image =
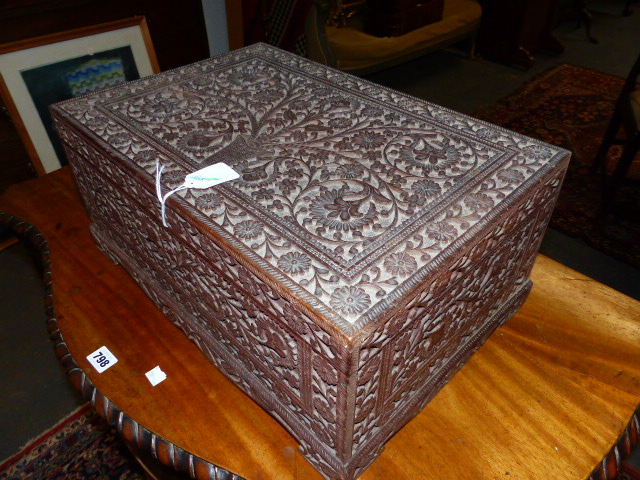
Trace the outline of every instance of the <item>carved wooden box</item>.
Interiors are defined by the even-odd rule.
[[[51,109],[92,222],[92,231],[100,247],[126,268],[173,323],[177,324],[228,377],[292,432],[306,457],[327,479],[354,479],[380,454],[386,441],[426,404],[494,330],[518,309],[530,289],[528,276],[555,201],[568,160],[567,152],[263,45],[256,45],[212,59],[59,104]],[[162,194],[181,185],[186,174],[222,161],[241,175],[238,179],[207,189],[182,189],[168,199],[164,227],[156,185],[158,163],[164,166],[159,185]]]

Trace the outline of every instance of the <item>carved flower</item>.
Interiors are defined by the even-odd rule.
[[[313,366],[316,373],[321,377],[325,384],[332,385],[337,385],[338,380],[337,377],[337,372],[334,366],[332,366],[329,362],[323,361],[322,357],[314,354]],[[329,409],[327,410],[331,411],[334,409]]]
[[[387,271],[393,275],[406,276],[414,272],[417,268],[417,262],[413,257],[405,253],[401,252],[402,253],[395,253],[386,258],[384,262],[384,266]]]
[[[357,314],[362,312],[368,308],[371,304],[371,300],[370,297],[362,288],[349,286],[336,288],[331,295],[330,304],[333,308],[344,314]]]
[[[289,195],[292,191],[296,190],[299,186],[298,184],[298,180],[289,178],[283,178],[279,185],[280,189],[285,195]]]
[[[440,122],[446,124],[452,124],[456,121],[456,117],[453,115],[447,112],[441,112],[434,115],[434,118],[438,120]]]
[[[151,165],[156,163],[158,156],[156,152],[152,150],[145,150],[137,153],[134,157],[134,161],[140,165],[143,166]]]
[[[447,168],[456,164],[460,158],[459,152],[452,146],[446,146],[437,148],[421,139],[411,144],[401,147],[400,152],[400,159],[408,164],[416,166],[427,172],[442,170]]]
[[[184,172],[177,170],[173,170],[171,171],[167,171],[162,174],[162,179],[170,188],[174,188],[183,183],[185,178]]]
[[[364,200],[348,200],[344,198],[346,192],[343,188],[331,190],[320,195],[311,203],[311,213],[313,218],[327,228],[340,231],[357,230],[361,229],[365,226],[371,224],[377,218],[375,204],[368,202],[368,211],[364,212],[360,211],[365,207]]]
[[[472,210],[475,211],[488,211],[494,206],[494,202],[492,198],[485,194],[481,193],[475,193],[469,195],[464,198],[464,204]]]
[[[196,206],[200,209],[206,211],[210,211],[214,210],[219,207],[222,203],[222,199],[220,195],[214,194],[205,194],[198,197],[196,201]]]
[[[498,178],[504,182],[510,184],[518,184],[524,182],[524,174],[516,169],[506,169],[501,171],[497,173]]]
[[[296,142],[303,142],[306,138],[306,133],[303,131],[294,131],[291,135],[290,137],[291,141]]]
[[[484,138],[490,140],[496,139],[499,135],[498,131],[495,130],[491,128],[486,127],[482,127],[478,129],[476,133],[479,137]]]
[[[437,196],[441,193],[441,187],[436,183],[432,181],[428,180],[421,180],[416,182],[411,186],[411,190],[415,192],[419,197],[424,198],[429,198]]]
[[[541,145],[533,145],[527,147],[523,149],[523,153],[529,158],[536,160],[543,160],[551,157],[553,151]]]
[[[355,163],[348,164],[340,165],[336,170],[336,174],[341,178],[348,179],[352,179],[361,177],[364,172],[364,168],[362,165]]]
[[[291,167],[293,168],[289,168],[285,171],[285,175],[291,178],[302,178],[304,177],[304,173],[302,169],[300,168],[295,168]]]
[[[306,272],[309,268],[311,264],[310,258],[305,254],[297,252],[289,252],[279,258],[278,263],[279,268],[286,273],[297,274]]]
[[[291,325],[298,329],[300,334],[306,333],[305,328],[299,328],[300,325],[304,325],[304,321],[301,321],[300,314],[290,303],[286,303],[283,309],[283,315],[287,322]]]
[[[437,222],[433,224],[430,224],[427,228],[427,234],[430,238],[439,242],[449,242],[455,239],[458,233],[455,227],[445,222]]]
[[[364,131],[366,132],[361,132],[355,135],[353,139],[353,143],[368,150],[384,145],[386,142],[386,137],[382,134],[376,132]]]
[[[204,100],[204,106],[209,109],[212,110],[216,110],[224,108],[226,104],[225,99],[222,97],[209,97]]]
[[[251,239],[257,237],[263,233],[263,228],[262,224],[256,221],[250,220],[244,220],[237,224],[234,228],[234,232],[236,236],[242,239]]]

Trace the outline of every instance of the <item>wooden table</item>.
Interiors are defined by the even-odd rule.
[[[385,451],[362,476],[361,480],[454,478],[459,479],[574,479],[595,478],[610,478],[618,457],[637,442],[640,395],[640,303],[540,255],[532,275],[534,287],[523,308],[504,326],[500,327],[431,403],[387,443]],[[250,479],[321,479],[298,452],[296,442],[281,426],[216,370],[184,335],[165,318],[127,274],[97,250],[88,231],[89,223],[67,167],[56,172],[12,187],[0,197],[0,209],[36,226],[49,243],[51,275],[45,275],[56,299],[48,302],[49,326],[57,352],[73,383],[93,402],[97,410],[134,445],[149,450],[165,464],[190,471],[195,478],[236,478],[225,471]],[[101,346],[107,346],[120,361],[100,375],[84,357]],[[41,249],[46,246],[36,231],[14,221],[12,227]],[[168,378],[153,388],[144,373],[159,365]]]

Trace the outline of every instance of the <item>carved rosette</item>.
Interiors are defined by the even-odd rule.
[[[61,104],[53,111],[99,244],[132,274],[171,321],[177,324],[225,374],[287,427],[297,437],[309,461],[328,478],[353,479],[377,457],[387,439],[422,408],[499,324],[507,320],[527,296],[529,272],[556,197],[568,158],[566,152],[380,87],[259,44],[231,54]],[[210,189],[178,191],[168,202],[166,229],[161,224],[154,176],[157,162],[166,166],[159,184],[163,192],[181,185],[186,174],[222,160],[241,174],[237,181]]]

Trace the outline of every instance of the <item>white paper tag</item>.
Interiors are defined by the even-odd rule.
[[[106,346],[103,346],[90,354],[86,357],[93,367],[100,373],[104,372],[118,361],[116,357],[112,354]]]
[[[185,177],[184,185],[188,188],[192,188],[201,189],[208,188],[221,183],[239,178],[239,174],[230,167],[224,163],[217,163],[191,173]]]
[[[161,176],[165,166],[157,162],[156,167],[156,194],[161,205],[161,213],[163,225],[167,228],[166,215],[166,202],[169,197],[177,192],[188,188],[205,189],[221,183],[239,178],[239,174],[230,167],[224,163],[220,162],[191,173],[186,176],[183,184],[171,190],[163,195],[161,187]]]
[[[155,386],[163,381],[167,378],[165,373],[161,370],[159,366],[156,367],[149,371],[145,374],[148,379],[153,386]]]

